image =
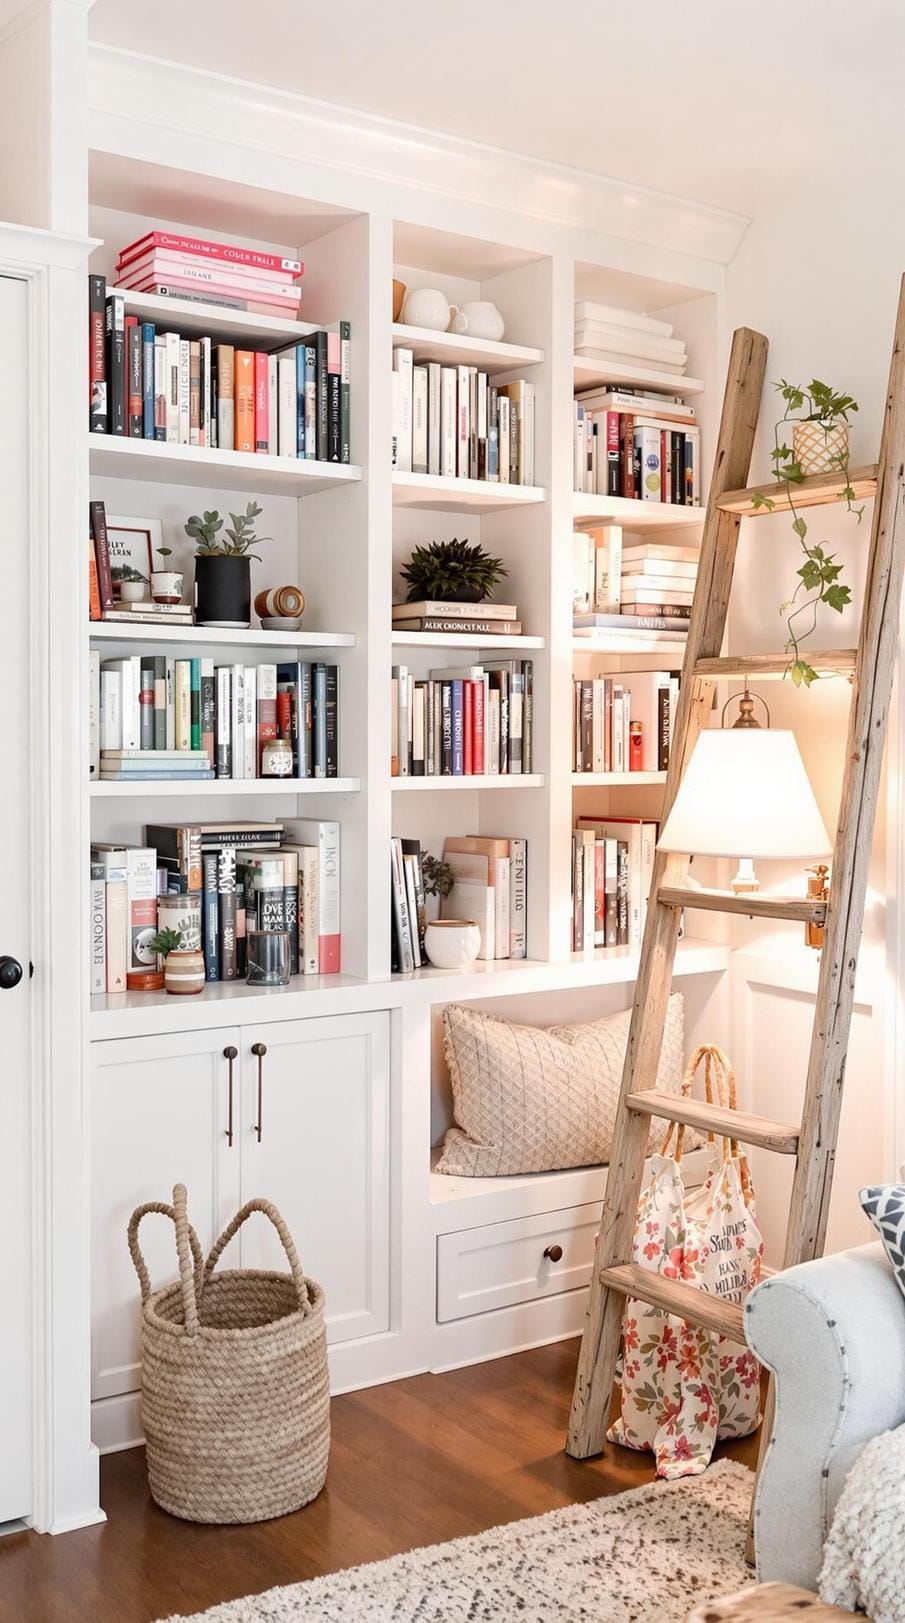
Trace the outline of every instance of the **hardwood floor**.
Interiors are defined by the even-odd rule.
[[[144,1623],[205,1609],[226,1600],[455,1537],[637,1485],[654,1477],[648,1457],[611,1447],[605,1457],[580,1464],[565,1457],[563,1447],[578,1344],[570,1341],[438,1376],[425,1375],[340,1397],[333,1404],[333,1443],[327,1487],[317,1501],[293,1515],[251,1527],[213,1528],[180,1522],[159,1510],[148,1497],[142,1449],[107,1456],[102,1462],[102,1499],[108,1523],[55,1538],[22,1532],[0,1540],[0,1620],[4,1623]],[[719,1451],[755,1466],[757,1437]]]

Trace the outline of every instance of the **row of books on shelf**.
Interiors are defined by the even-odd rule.
[[[216,665],[211,658],[175,658],[154,653],[102,660],[98,650],[91,650],[89,694],[90,776],[98,781],[239,779],[260,778],[265,750],[272,740],[283,739],[290,745],[279,771],[264,773],[301,779],[338,776],[338,666],[304,661],[253,665]]]
[[[685,374],[687,363],[686,345],[682,339],[675,337],[673,323],[590,300],[577,300],[574,309],[574,347],[576,355],[593,360],[603,367],[609,362],[620,365],[649,366],[661,372],[674,374],[677,380]]]
[[[203,950],[207,981],[244,978],[247,936],[253,930],[287,932],[292,974],[337,973],[341,967],[340,894],[340,836],[337,822],[302,819],[283,823],[147,824],[143,847],[96,842],[91,845],[90,952],[92,995],[142,989],[148,974],[156,971],[159,963],[151,944],[158,930],[168,928],[178,933],[181,948]]]
[[[622,526],[605,524],[573,531],[573,616],[578,627],[592,623],[591,617],[599,615],[625,615],[627,619],[666,622],[660,629],[685,631],[690,616],[696,582],[699,554],[697,548],[656,543],[623,544]]]
[[[668,397],[644,396],[604,388],[579,392],[575,399],[573,433],[574,489],[582,493],[694,506],[700,505],[700,434],[692,407]]]
[[[445,366],[437,362],[415,363],[412,349],[398,348],[394,352],[393,391],[393,465],[395,470],[451,477],[466,477],[493,482],[529,485],[535,484],[535,386],[522,379],[498,386],[474,366]]]
[[[440,913],[443,918],[472,920],[478,925],[481,939],[478,957],[481,961],[527,957],[527,841],[520,837],[448,836],[444,843],[442,861],[451,870],[452,886],[440,902]],[[427,962],[425,947],[428,885],[435,862],[422,849],[419,840],[395,837],[391,839],[391,966],[394,971],[409,972]]]
[[[647,909],[659,824],[630,817],[579,817],[572,834],[572,951],[581,951],[604,947],[640,947]]]
[[[617,676],[602,676],[574,680],[573,739],[574,756],[573,769],[577,773],[663,772],[668,767],[679,694],[679,671],[620,672]]]
[[[417,679],[404,664],[391,668],[391,775],[395,777],[521,774],[533,771],[533,660],[502,659],[478,665],[429,672],[427,679]]]
[[[173,444],[345,463],[350,462],[351,332],[349,321],[340,321],[293,343],[269,350],[235,346],[208,335],[182,335],[176,309],[173,324],[161,332],[156,323],[128,313],[122,293],[107,293],[105,277],[92,274],[89,278],[89,428],[93,432]]]

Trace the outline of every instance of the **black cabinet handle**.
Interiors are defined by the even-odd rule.
[[[262,1113],[263,1091],[263,1059],[268,1051],[266,1045],[260,1041],[251,1046],[251,1053],[256,1056],[258,1064],[257,1083],[257,1120],[254,1128],[258,1143],[262,1141]]]
[[[13,990],[21,981],[23,977],[23,969],[21,963],[14,957],[7,955],[0,955],[0,990]]]
[[[235,1046],[229,1045],[223,1049],[223,1055],[228,1063],[228,1117],[226,1135],[229,1147],[233,1147],[234,1139],[234,1075],[233,1068],[234,1062],[238,1055],[238,1051]]]
[[[560,1244],[553,1244],[545,1249],[543,1253],[544,1259],[548,1259],[555,1264],[560,1261],[563,1255],[563,1250]]]

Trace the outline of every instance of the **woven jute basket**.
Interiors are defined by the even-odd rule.
[[[249,1200],[233,1218],[204,1261],[196,1234],[188,1220],[185,1186],[174,1187],[173,1204],[149,1203],[136,1208],[129,1223],[128,1242],[142,1294],[141,1405],[151,1494],[158,1505],[177,1517],[203,1523],[250,1523],[286,1514],[314,1499],[324,1485],[331,1437],[323,1289],[303,1274],[290,1232],[276,1208],[264,1199]],[[290,1273],[253,1270],[214,1271],[221,1254],[250,1214],[262,1212],[275,1226],[288,1258]],[[149,1213],[161,1213],[174,1221],[180,1281],[153,1293],[137,1239],[140,1222]]]

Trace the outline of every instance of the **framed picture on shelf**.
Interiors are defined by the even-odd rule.
[[[154,553],[163,543],[161,520],[154,518],[107,516],[107,535],[114,602],[122,600],[122,582],[142,582],[149,587],[154,563]]]

